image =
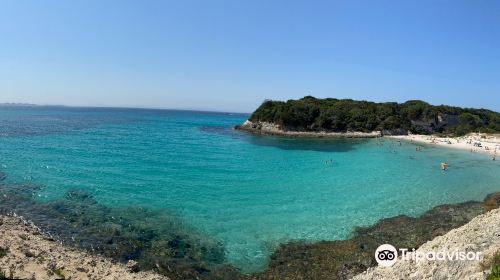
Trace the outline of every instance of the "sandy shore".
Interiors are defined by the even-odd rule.
[[[168,280],[167,277],[148,272],[134,272],[138,268],[132,260],[127,264],[116,263],[102,257],[93,255],[71,248],[62,245],[48,237],[43,235],[34,227],[19,218],[0,215],[0,270],[6,277],[22,279],[52,280],[57,279],[107,279],[126,280],[130,279],[155,280]]]
[[[460,137],[439,137],[427,135],[412,135],[390,136],[386,136],[386,137],[418,143],[433,145],[440,147],[443,147],[460,149],[472,152],[476,152],[489,154],[491,157],[496,156],[496,159],[498,159],[500,152],[500,136],[488,135],[480,134],[471,134],[466,136]],[[482,147],[475,146],[474,143],[480,143]]]

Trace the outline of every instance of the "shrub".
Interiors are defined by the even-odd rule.
[[[500,280],[500,254],[499,254],[495,256],[493,260],[492,265],[491,271],[487,278],[487,280]]]

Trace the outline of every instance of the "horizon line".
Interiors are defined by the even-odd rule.
[[[53,104],[42,104],[18,102],[0,102],[0,106],[9,106],[27,107],[31,106],[48,107],[57,107],[80,108],[124,109],[132,109],[155,110],[189,111],[200,112],[217,113],[245,114],[249,115],[253,112],[243,112],[227,111],[223,110],[206,108],[207,109],[199,108],[192,108],[186,107],[182,108],[156,107],[150,107],[146,106],[142,107],[111,105],[75,105]],[[409,99],[403,102],[393,101],[370,101],[366,99],[339,98],[331,97],[316,97],[309,95],[307,95],[300,98],[280,100],[281,99],[264,99],[261,104],[266,101],[277,101],[286,102],[289,100],[298,100],[310,96],[316,99],[325,99],[332,98],[341,100],[346,99],[357,101],[371,102],[383,104],[384,103],[395,103],[402,104],[411,101],[421,101],[433,106],[447,106],[465,109],[473,109],[486,110],[498,113],[500,112],[493,108],[477,107],[458,105],[453,105],[432,103],[419,99]],[[260,105],[253,110],[255,111]]]
[[[51,104],[37,104],[33,103],[11,102],[0,102],[0,106],[21,107],[51,107],[74,108],[83,108],[106,109],[121,109],[144,110],[151,110],[178,111],[210,113],[240,114],[244,114],[248,115],[252,113],[249,112],[236,112],[211,109],[182,108],[155,107],[144,107],[122,106],[98,105],[73,105]]]

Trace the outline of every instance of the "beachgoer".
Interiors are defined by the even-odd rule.
[[[444,171],[448,170],[448,164],[446,162],[442,162],[441,165],[441,169]]]

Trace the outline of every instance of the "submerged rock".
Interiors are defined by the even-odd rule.
[[[41,202],[33,200],[33,194],[39,187],[28,185],[0,185],[0,214],[13,214],[22,218],[25,223],[33,225],[43,233],[47,241],[56,240],[66,245],[72,245],[123,263],[133,259],[127,268],[131,271],[154,270],[167,276],[171,279],[236,279],[239,275],[233,267],[225,264],[224,251],[222,245],[199,233],[185,224],[178,218],[164,211],[154,210],[137,207],[117,208],[101,205],[93,198],[91,194],[83,190],[69,190],[63,198],[46,202]]]
[[[484,212],[487,212],[500,207],[500,192],[496,192],[491,194],[490,194],[485,198],[483,206],[484,208]]]
[[[0,185],[0,214],[14,213],[25,218],[24,223],[34,225],[51,240],[59,241],[111,258],[124,264],[131,260],[127,268],[130,271],[153,270],[167,276],[171,279],[201,279],[205,280],[246,279],[348,279],[376,265],[373,255],[374,251],[380,244],[389,243],[397,247],[416,248],[428,241],[468,222],[474,217],[485,211],[499,207],[500,193],[491,194],[482,202],[468,202],[435,207],[417,218],[402,215],[381,220],[373,226],[356,228],[349,240],[325,241],[315,243],[295,242],[281,245],[270,258],[268,267],[265,271],[246,276],[226,263],[222,245],[191,229],[182,223],[180,219],[163,211],[154,211],[139,207],[119,208],[107,207],[98,203],[91,194],[81,190],[70,190],[64,198],[46,203],[35,201],[32,196],[40,187],[33,185]]]
[[[373,256],[376,249],[379,245],[387,243],[391,244],[398,248],[417,248],[426,242],[451,230],[465,224],[483,212],[482,207],[483,203],[472,201],[458,204],[450,204],[438,206],[415,218],[403,215],[381,220],[373,226],[356,228],[351,239],[338,241],[325,241],[314,243],[297,242],[281,245],[271,257],[269,267],[263,272],[250,275],[247,279],[309,279],[313,280],[320,279],[349,279],[377,264]]]

